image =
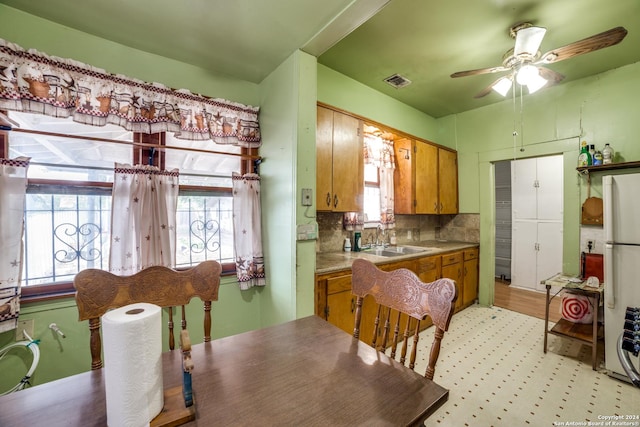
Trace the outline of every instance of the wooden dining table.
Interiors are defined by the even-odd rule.
[[[429,380],[316,316],[312,316],[192,346],[194,367],[192,381],[197,419],[186,426],[385,426],[420,425],[448,399],[448,390]],[[0,398],[0,427],[25,426],[107,426],[104,380],[104,369],[79,374],[26,389]],[[177,386],[182,382],[181,351],[162,353],[164,389]]]

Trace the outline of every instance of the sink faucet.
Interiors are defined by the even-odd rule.
[[[383,246],[384,248],[385,244],[384,241],[385,231],[381,224],[380,223],[377,227],[376,232],[376,246]],[[380,235],[382,235],[382,239],[380,239]]]

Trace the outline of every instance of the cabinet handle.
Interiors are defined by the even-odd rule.
[[[464,275],[467,276],[468,275],[468,271],[466,266],[464,269]]]
[[[443,205],[441,202],[439,205],[439,211],[442,212],[443,210]]]
[[[437,202],[434,202],[434,211],[437,212],[438,210],[438,206]]]
[[[331,196],[329,192],[327,193],[326,202],[327,206],[330,207],[331,205]]]
[[[336,208],[338,204],[338,197],[337,195],[338,194],[334,195],[334,208]]]

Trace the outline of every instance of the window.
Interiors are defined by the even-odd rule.
[[[372,164],[365,164],[364,169],[365,188],[364,193],[364,209],[365,219],[364,228],[376,228],[380,222],[381,217],[379,173],[378,169],[379,168]]]
[[[168,170],[176,168],[180,170],[180,189],[177,213],[177,267],[186,267],[211,258],[221,262],[227,271],[233,269],[234,256],[232,219],[231,172],[241,172],[242,147],[215,144],[211,141],[190,141],[178,140],[170,134],[160,134],[159,141],[167,147],[161,154],[152,149],[135,147],[131,144],[135,138],[147,139],[155,136],[135,134],[113,125],[97,127],[75,123],[69,119],[54,118],[49,116],[10,112],[9,116],[20,124],[19,130],[15,129],[9,133],[9,157],[27,156],[31,158],[28,174],[29,181],[25,206],[24,259],[22,283],[24,295],[47,293],[53,290],[71,290],[71,282],[78,271],[88,268],[108,269],[111,214],[111,188],[114,162],[129,163],[154,161],[154,155],[160,159],[155,162]]]

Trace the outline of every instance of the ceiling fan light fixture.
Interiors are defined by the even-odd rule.
[[[529,64],[525,64],[517,71],[516,78],[517,83],[521,85],[528,85],[530,81],[533,81],[536,77],[540,77],[538,68],[536,66]]]
[[[492,87],[492,89],[504,97],[508,93],[512,86],[512,79],[509,77],[504,77],[500,78]]]
[[[530,94],[534,93],[545,86],[547,84],[547,80],[542,77],[539,74],[531,78],[527,84],[527,86],[529,93]]]

